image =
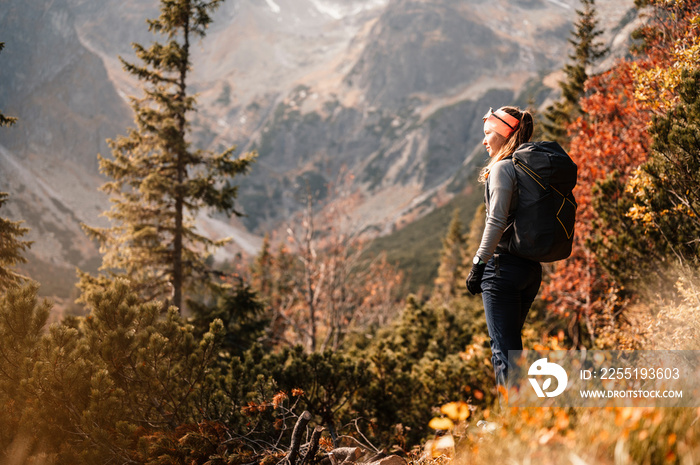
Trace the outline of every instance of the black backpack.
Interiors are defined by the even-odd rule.
[[[532,142],[522,144],[512,156],[517,178],[519,197],[518,206],[509,226],[512,230],[510,235],[508,251],[514,255],[540,262],[551,262],[567,258],[571,253],[574,236],[575,217],[577,205],[572,191],[577,181],[577,166],[557,142]]]

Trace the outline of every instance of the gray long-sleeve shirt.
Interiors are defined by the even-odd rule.
[[[511,157],[497,162],[492,166],[485,185],[486,223],[480,244],[476,254],[482,261],[487,262],[495,252],[507,252],[508,242],[510,231],[505,232],[518,204],[518,197],[517,180],[514,165]]]

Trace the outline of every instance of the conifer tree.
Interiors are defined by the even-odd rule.
[[[1,111],[0,114],[0,127],[13,125],[16,121],[16,118],[3,115]],[[4,42],[0,42],[0,52],[3,50],[4,46]]]
[[[449,225],[447,233],[443,240],[443,246],[438,271],[438,275],[435,281],[435,289],[434,294],[445,299],[453,298],[459,296],[459,290],[465,286],[463,282],[465,261],[464,256],[466,244],[466,240],[462,231],[463,227],[459,217],[459,210],[455,209],[452,219]]]
[[[264,336],[265,329],[268,325],[268,319],[265,313],[266,308],[259,299],[257,294],[245,280],[239,276],[232,274],[222,276],[218,282],[213,282],[200,291],[201,295],[198,299],[188,299],[187,304],[192,316],[187,320],[194,325],[196,335],[205,334],[209,329],[212,322],[216,320],[221,320],[226,331],[221,346],[220,354],[226,353],[231,356],[238,356],[251,347],[253,343]]]
[[[37,297],[39,285],[33,281],[20,286],[12,286],[0,294],[0,406],[0,448],[0,460],[7,458],[5,454],[13,442],[25,440],[27,448],[31,448],[30,440],[36,425],[27,419],[27,411],[35,401],[27,392],[25,381],[31,377],[34,362],[40,349],[40,340],[52,305],[46,300],[40,301]]]
[[[26,263],[26,259],[22,256],[21,252],[26,251],[32,243],[28,241],[23,241],[19,238],[28,232],[28,228],[21,227],[21,222],[14,222],[4,218],[0,217],[0,291],[17,284],[22,281],[25,277],[9,269],[19,263]],[[0,111],[0,127],[13,125],[17,119],[13,117],[6,117]],[[0,209],[7,200],[8,194],[0,191]],[[4,43],[0,41],[0,52],[4,47]]]
[[[485,206],[483,203],[478,206],[470,223],[466,243],[466,252],[465,257],[468,262],[464,264],[467,269],[471,268],[473,258],[479,248],[486,219],[486,211]]]
[[[266,310],[270,321],[266,337],[267,343],[274,345],[281,343],[285,338],[284,334],[289,323],[285,313],[294,300],[295,288],[295,280],[300,268],[298,256],[290,251],[286,244],[280,244],[275,252],[272,248],[270,238],[266,234],[260,252],[251,266],[251,282]]]
[[[696,266],[700,255],[700,168],[698,149],[700,145],[700,68],[684,73],[682,82],[678,89],[679,103],[665,115],[654,118],[649,129],[650,134],[653,138],[652,151],[649,161],[643,164],[628,184],[628,190],[634,194],[635,204],[628,214],[647,231],[658,233],[663,240],[655,245],[656,249],[663,251],[675,261]]]
[[[99,241],[104,254],[102,269],[114,274],[126,276],[144,298],[162,298],[172,296],[172,304],[181,309],[184,290],[192,278],[204,283],[209,278],[205,254],[224,242],[213,241],[197,232],[194,225],[195,215],[204,208],[211,208],[230,214],[240,215],[233,205],[238,189],[230,183],[233,177],[248,170],[255,156],[252,152],[238,158],[233,157],[234,147],[217,154],[194,149],[189,139],[191,115],[195,108],[195,99],[188,85],[192,54],[190,44],[195,38],[203,38],[212,19],[210,15],[220,4],[221,0],[161,0],[160,17],[148,21],[150,31],[165,36],[166,43],[155,42],[148,49],[134,43],[134,48],[141,64],[130,63],[120,58],[126,71],[137,77],[143,84],[143,97],[130,99],[137,126],[125,135],[109,142],[114,159],[99,157],[101,171],[112,179],[102,187],[110,195],[114,206],[104,214],[113,222],[110,228],[84,227],[89,235]],[[96,281],[83,274],[80,286],[87,288]]]
[[[163,302],[145,302],[132,291],[127,280],[115,279],[107,287],[90,290],[85,300],[90,315],[74,322],[51,325],[41,339],[30,376],[24,382],[24,389],[33,400],[27,419],[46,450],[58,452],[56,463],[92,464],[99,463],[143,463],[135,459],[136,448],[148,439],[135,440],[155,431],[171,431],[177,427],[197,421],[204,415],[211,390],[216,388],[214,365],[224,330],[220,320],[213,321],[208,332],[200,338],[195,337],[192,325],[186,323],[173,307],[166,310]]]
[[[27,278],[11,269],[17,264],[22,263],[26,263],[26,259],[22,256],[22,252],[26,251],[30,246],[32,242],[19,239],[30,230],[21,226],[21,222],[17,221],[13,221],[0,217],[0,291],[4,290],[10,287],[17,285]],[[0,209],[6,201],[9,194],[0,192]]]
[[[546,109],[542,123],[545,138],[558,142],[564,147],[568,147],[569,143],[567,132],[568,126],[582,114],[579,101],[584,95],[584,89],[585,83],[588,78],[587,68],[608,53],[608,48],[597,39],[603,32],[597,28],[599,22],[596,17],[595,0],[581,0],[582,9],[576,10],[578,19],[575,23],[569,43],[575,48],[569,56],[570,62],[563,67],[565,79],[559,83],[562,93],[560,99]]]

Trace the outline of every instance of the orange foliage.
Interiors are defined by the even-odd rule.
[[[512,408],[509,413],[498,419],[499,428],[489,433],[477,427],[467,428],[466,433],[456,445],[455,465],[464,465],[488,463],[535,463],[544,465],[566,463],[588,463],[603,464],[632,463],[690,463],[697,454],[700,437],[692,426],[700,417],[700,409],[681,408],[673,409],[617,407],[597,408]]]
[[[543,297],[550,302],[550,310],[570,317],[569,331],[577,342],[579,324],[583,322],[593,337],[599,324],[598,317],[616,303],[615,287],[598,264],[594,255],[587,249],[586,244],[594,235],[593,226],[598,214],[592,209],[593,191],[596,182],[602,180],[615,171],[621,174],[623,180],[629,177],[634,169],[646,160],[650,143],[647,128],[650,121],[650,113],[639,105],[634,97],[634,76],[630,62],[622,62],[609,71],[589,80],[587,84],[588,96],[582,100],[581,106],[586,115],[573,123],[570,131],[573,135],[570,150],[571,157],[578,164],[578,183],[574,192],[579,205],[576,236],[572,256],[565,261],[556,264],[550,280],[543,286]]]
[[[569,331],[578,346],[580,329],[583,324],[594,341],[600,327],[614,323],[612,315],[625,303],[620,301],[618,286],[607,276],[586,244],[597,234],[604,237],[614,235],[615,231],[594,231],[598,217],[592,206],[594,186],[616,171],[620,174],[620,182],[626,182],[638,166],[647,161],[651,143],[647,129],[651,122],[652,111],[664,106],[670,100],[668,87],[662,92],[644,91],[644,78],[655,71],[679,67],[678,58],[684,54],[678,50],[679,44],[697,43],[699,0],[670,1],[653,0],[647,23],[640,32],[645,44],[644,52],[631,61],[620,61],[609,71],[589,79],[586,85],[586,95],[580,103],[584,114],[568,128],[572,137],[570,155],[579,166],[578,185],[574,192],[579,204],[576,238],[572,256],[565,261],[555,264],[549,280],[543,287],[543,297],[548,303],[550,311],[569,318]],[[649,101],[653,95],[665,102]],[[653,86],[659,84],[652,81],[646,84]],[[611,203],[617,199],[606,199]]]

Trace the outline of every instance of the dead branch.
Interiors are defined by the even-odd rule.
[[[288,460],[290,465],[296,465],[297,458],[301,444],[301,438],[305,430],[307,425],[311,419],[311,415],[308,411],[304,411],[299,417],[297,421],[293,430],[290,451],[288,456]]]

